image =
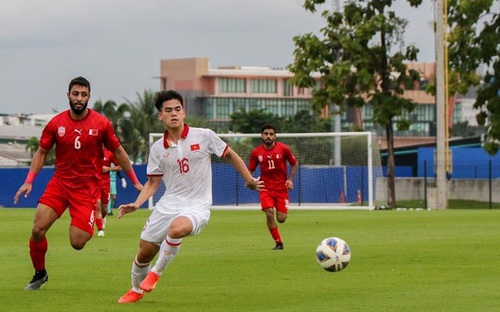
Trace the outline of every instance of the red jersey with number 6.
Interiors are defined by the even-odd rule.
[[[287,162],[291,165],[296,165],[296,159],[287,145],[277,141],[275,141],[274,147],[270,149],[266,149],[263,144],[256,147],[251,153],[248,168],[252,172],[256,171],[257,165],[260,165],[261,174],[260,177],[263,182],[264,180],[265,189],[270,190],[287,190],[285,182],[287,178]]]
[[[51,119],[44,129],[41,136],[40,143],[40,147],[49,150],[56,144],[55,150],[56,156],[54,177],[59,179],[65,183],[68,187],[73,188],[87,187],[87,183],[99,185],[102,170],[103,152],[103,145],[110,150],[114,150],[121,145],[109,120],[101,114],[89,109],[86,117],[80,120],[75,120],[71,118],[69,109],[60,113]]]

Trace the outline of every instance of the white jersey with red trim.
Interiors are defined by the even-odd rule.
[[[228,145],[222,140],[210,129],[190,127],[186,125],[183,133],[176,145],[168,140],[166,131],[163,138],[157,141],[152,145],[147,166],[147,176],[161,176],[166,189],[160,200],[156,204],[156,210],[166,214],[193,209],[210,209],[212,202],[212,182],[211,155],[214,154],[219,157],[223,157],[227,151]]]

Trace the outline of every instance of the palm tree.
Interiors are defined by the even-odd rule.
[[[135,125],[138,120],[131,116],[130,118],[126,118],[121,120],[119,124],[120,131],[119,136],[123,147],[127,152],[134,163],[142,163],[146,159],[148,147],[147,140],[145,140],[142,133],[137,129]]]
[[[149,133],[155,132],[163,132],[165,127],[158,121],[157,112],[155,105],[155,93],[151,91],[145,90],[142,95],[137,93],[138,100],[134,101],[126,100],[130,109],[128,117],[120,123],[122,144],[132,157],[135,163],[137,160],[146,161],[148,156],[149,151],[148,147]]]
[[[115,101],[111,100],[106,101],[103,105],[101,99],[95,102],[93,109],[103,115],[107,117],[113,125],[115,132],[118,132],[118,128],[119,122],[122,118],[125,118],[126,114],[130,111],[130,107],[127,103],[123,103],[118,106]]]
[[[36,137],[31,137],[27,142],[25,149],[30,153],[31,157],[33,157],[39,147],[39,139]],[[55,161],[55,150],[53,147],[49,152],[45,161],[44,165],[48,165],[49,166],[54,165]]]

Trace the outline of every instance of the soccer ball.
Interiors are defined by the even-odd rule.
[[[347,243],[343,239],[336,237],[329,237],[322,240],[316,249],[316,259],[320,266],[324,269],[331,272],[337,272],[342,270],[346,268],[350,260],[351,256],[351,250]]]

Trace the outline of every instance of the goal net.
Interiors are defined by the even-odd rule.
[[[370,132],[331,132],[329,133],[281,133],[277,134],[277,140],[288,145],[298,161],[298,168],[294,178],[294,189],[290,191],[290,208],[311,209],[374,209],[376,203],[384,202],[383,198],[375,198],[375,194],[384,194],[375,190],[376,183],[383,175],[378,145],[374,135]],[[213,196],[213,209],[260,209],[260,204],[258,192],[252,191],[244,187],[245,182],[229,163],[223,159],[213,156],[212,160]],[[248,163],[251,151],[262,142],[259,134],[217,134],[225,141]],[[155,204],[161,197],[166,189],[161,185],[158,191],[149,201],[149,208],[154,209]],[[150,145],[163,136],[163,133],[151,133],[149,139]],[[256,177],[260,175],[260,168],[253,173]]]

